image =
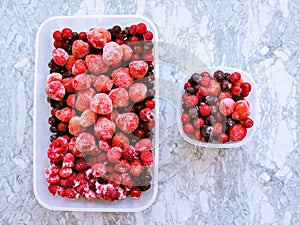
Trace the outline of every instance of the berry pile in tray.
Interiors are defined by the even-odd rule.
[[[229,141],[235,142],[243,140],[247,134],[247,129],[253,127],[253,121],[250,117],[250,105],[246,98],[251,91],[251,84],[243,81],[241,74],[238,72],[228,73],[218,70],[212,76],[209,72],[194,73],[184,85],[184,89],[185,91],[182,97],[182,107],[183,111],[181,115],[181,120],[184,133],[196,141],[203,141],[211,143],[225,143]]]
[[[153,129],[155,125],[154,114],[155,103],[154,76],[152,32],[147,30],[146,24],[141,23],[122,29],[118,24],[109,29],[96,28],[78,33],[68,28],[53,33],[54,47],[51,60],[48,65],[50,73],[47,78],[46,91],[49,103],[52,108],[49,120],[51,134],[50,138],[51,142],[47,153],[50,160],[50,166],[46,171],[46,179],[49,184],[48,189],[54,195],[70,198],[83,197],[87,199],[93,199],[97,198],[112,201],[126,198],[127,195],[138,199],[142,192],[148,190],[151,186],[152,177],[149,169],[153,163]]]

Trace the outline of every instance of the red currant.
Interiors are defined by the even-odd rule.
[[[136,32],[140,34],[144,34],[147,28],[145,24],[143,23],[139,23],[136,27]]]
[[[155,107],[155,101],[153,100],[147,100],[145,103],[146,108],[154,109]]]
[[[233,72],[230,76],[230,81],[233,83],[237,83],[241,78],[241,74],[237,72]]]
[[[153,33],[150,31],[146,31],[144,34],[144,39],[147,40],[152,40],[153,38]]]
[[[53,32],[53,37],[55,41],[60,41],[62,37],[62,35],[60,31],[56,30],[57,31]]]
[[[64,28],[61,33],[62,33],[62,38],[65,40],[67,40],[71,38],[72,36],[72,30],[69,28]]]

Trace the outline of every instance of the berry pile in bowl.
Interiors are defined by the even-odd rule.
[[[39,167],[44,167],[44,179],[50,194],[58,196],[54,198],[76,199],[80,200],[99,201],[105,206],[105,202],[122,202],[129,198],[135,201],[142,199],[143,193],[151,192],[150,199],[152,203],[156,194],[152,187],[154,185],[153,176],[156,171],[155,143],[157,137],[155,124],[156,96],[156,86],[154,72],[154,51],[152,26],[147,25],[143,22],[127,24],[123,26],[116,24],[109,27],[99,26],[85,30],[73,29],[67,27],[52,31],[52,46],[50,58],[48,64],[48,72],[37,76],[45,76],[44,92],[47,96],[44,100],[36,99],[35,107],[47,103],[50,107],[48,113],[48,147],[42,151],[48,159],[48,163],[34,166],[35,170]],[[129,211],[120,203],[117,210],[108,209],[104,207],[104,211]],[[143,200],[142,208],[149,203]],[[40,154],[35,150],[34,155]],[[36,159],[35,164],[40,163]],[[53,199],[47,199],[48,203]],[[36,122],[35,127],[39,128]],[[35,193],[37,188],[35,183]]]
[[[255,84],[250,75],[243,71],[230,68],[224,68],[213,67],[209,68],[201,68],[182,82],[182,94],[180,104],[180,114],[179,121],[181,134],[186,140],[195,145],[206,147],[219,148],[223,148],[236,147],[244,144],[250,140],[254,132],[253,128],[256,114],[256,105],[257,101]]]

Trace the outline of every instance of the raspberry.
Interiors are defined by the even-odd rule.
[[[98,75],[102,73],[106,73],[108,71],[109,67],[103,60],[102,55],[98,55],[90,54],[86,56],[85,61],[86,64],[91,73]]]
[[[147,89],[146,85],[145,85],[141,83],[133,83],[129,88],[129,96],[131,100],[131,101],[136,102],[140,102],[144,100],[147,96]]]
[[[87,33],[87,38],[90,43],[96,48],[100,49],[104,47],[104,46],[107,42],[111,41],[111,36],[110,31],[109,33],[106,29],[100,28],[96,28],[91,31]]]
[[[65,88],[61,82],[57,81],[53,81],[49,83],[48,83],[46,88],[46,92],[49,98],[59,101],[60,101],[64,98],[65,94]]]
[[[213,134],[214,136],[218,136],[222,134],[223,128],[222,124],[220,122],[216,122],[213,126],[214,130],[213,128]]]
[[[68,71],[72,71],[72,68],[74,64],[77,60],[77,58],[73,56],[69,56],[69,57],[66,64],[65,63],[65,67]]]
[[[129,64],[130,75],[134,78],[142,78],[146,75],[148,68],[148,64],[146,62],[142,61],[134,61]]]
[[[223,115],[228,116],[232,114],[234,110],[234,108],[236,104],[234,100],[230,98],[225,98],[221,100],[219,106],[219,110]]]
[[[97,119],[97,115],[90,109],[87,109],[81,114],[80,119],[80,125],[83,127],[88,127],[95,123]]]
[[[122,59],[123,55],[123,51],[122,47],[118,44],[114,42],[109,42],[105,44],[103,50],[103,60],[106,64],[111,65],[115,65],[119,63]]]
[[[52,58],[55,63],[60,66],[64,66],[67,62],[69,56],[67,52],[63,49],[62,48],[59,48],[55,49],[52,53]]]
[[[210,115],[211,111],[211,107],[208,105],[204,103],[205,104],[201,104],[199,108],[200,113],[202,116],[206,116]]]
[[[76,162],[74,166],[74,170],[79,171],[86,170],[90,168],[89,164],[88,164],[84,158],[79,158]]]
[[[121,181],[121,177],[120,175],[116,173],[113,173],[107,176],[106,177],[107,181],[108,179],[108,184],[112,184],[115,188],[118,188],[120,185]]]
[[[81,125],[81,121],[80,117],[76,116],[75,116],[71,118],[69,122],[69,130],[70,134],[74,135],[75,136],[76,136],[83,131],[84,131],[84,127],[82,126]]]
[[[48,75],[47,78],[47,83],[49,83],[53,81],[57,81],[61,82],[62,80],[62,75],[58,73],[52,73]]]
[[[139,124],[139,120],[138,116],[134,113],[125,113],[123,114],[119,114],[116,120],[117,125],[121,131],[122,131],[129,134],[133,132],[138,126]]]
[[[247,128],[251,128],[254,124],[253,120],[250,118],[244,118],[246,119],[242,120],[242,124]]]
[[[129,145],[129,141],[127,137],[128,136],[126,136],[121,132],[119,132],[115,134],[112,140],[112,146],[121,147],[121,148],[125,146]]]
[[[67,166],[63,167],[59,170],[59,174],[61,178],[65,179],[71,176],[73,172],[71,168],[69,167],[65,167]]]
[[[122,107],[126,107],[129,103],[129,96],[127,90],[123,88],[116,88],[112,90],[111,90],[109,94],[109,96],[112,101],[113,105],[115,108]]]
[[[183,113],[181,116],[181,121],[182,123],[186,123],[190,122],[190,117],[188,113]]]
[[[116,190],[112,184],[105,184],[103,188],[102,197],[104,200],[113,201],[117,199],[118,198],[118,194]]]
[[[66,101],[67,105],[72,108],[74,107],[76,95],[74,94],[70,94],[72,95],[69,95]]]
[[[149,167],[152,165],[153,161],[153,156],[151,152],[149,151],[142,151],[140,157],[141,157],[141,161],[142,161],[144,166]]]
[[[229,136],[231,141],[235,141],[234,142],[242,140],[246,136],[247,132],[247,129],[241,124],[236,124],[232,126],[229,131],[230,132]]]
[[[77,98],[75,104],[76,109],[80,111],[83,111],[90,108],[90,104],[92,99],[95,95],[96,94],[94,90],[95,89],[90,88],[88,89],[77,92]]]
[[[194,95],[190,95],[189,97],[188,95],[185,101],[185,104],[189,107],[197,106],[199,101],[199,98],[198,97]]]
[[[228,139],[228,135],[223,133],[223,134],[220,135],[218,139],[219,143],[224,143],[228,142],[229,138]]]
[[[75,62],[72,67],[72,73],[75,77],[76,76],[80,74],[86,74],[87,72],[87,68],[85,64],[85,61],[84,61],[80,59],[76,61]]]
[[[49,174],[51,175],[46,175],[46,181],[50,184],[55,184],[59,183],[60,179],[60,176],[56,174]]]
[[[232,98],[232,95],[230,91],[222,91],[219,95],[219,100],[222,100],[226,98]]]
[[[88,54],[90,50],[89,44],[81,40],[77,40],[73,42],[72,49],[72,53],[74,57],[78,58],[82,58]]]
[[[61,187],[59,187],[57,191],[57,194],[61,196],[62,197],[66,197],[66,192],[65,188]]]
[[[89,133],[85,132],[81,132],[76,138],[76,147],[78,150],[79,151],[83,153],[86,152],[93,150],[95,146],[95,140],[94,136]]]
[[[113,85],[113,81],[107,76],[103,75],[99,75],[96,80],[94,84],[95,89],[99,92],[108,92],[112,89]]]
[[[145,24],[143,23],[139,23],[136,27],[136,32],[139,34],[144,34],[147,28]]]
[[[135,148],[133,146],[129,145],[123,147],[122,156],[123,158],[129,160],[127,161],[131,161],[133,158],[135,154]]]
[[[58,41],[61,40],[62,36],[61,32],[58,30],[57,30],[53,32],[53,36],[54,40]]]
[[[153,100],[147,100],[145,103],[146,108],[154,109],[155,107],[155,101]]]
[[[145,139],[147,138],[143,139],[142,139],[136,143],[134,147],[136,150],[137,151],[153,150],[153,144],[151,140],[149,139]]]
[[[57,127],[59,131],[63,132],[67,132],[68,130],[68,124],[66,123],[60,122]]]
[[[140,111],[140,119],[144,121],[149,121],[154,119],[154,114],[151,109],[147,108],[143,109]]]
[[[230,81],[234,84],[238,82],[238,80],[239,82],[241,78],[241,74],[237,72],[233,72],[230,76]]]
[[[68,151],[68,147],[67,140],[62,137],[59,137],[51,143],[47,152],[48,158],[54,163],[62,161],[64,156],[67,152]]]
[[[241,84],[242,92],[243,97],[247,97],[249,94],[251,90],[251,84],[247,82],[245,82]]]
[[[107,153],[107,159],[110,160],[108,161],[113,163],[119,161],[120,157],[121,159],[122,153],[121,154],[122,150],[120,147],[112,147]]]
[[[141,190],[137,187],[135,187],[131,189],[130,192],[130,196],[134,199],[139,199],[141,195]]]
[[[209,86],[208,90],[208,94],[209,94],[213,96],[218,96],[218,95],[221,90],[220,84],[216,81],[215,80],[211,80],[210,86]]]
[[[152,40],[153,38],[153,33],[150,31],[146,31],[143,36],[144,36],[144,40]]]
[[[78,196],[73,188],[67,188],[66,191],[66,197],[71,199],[78,198]]]
[[[63,167],[73,167],[75,159],[74,155],[70,153],[68,153],[64,156],[63,161]]]
[[[55,116],[60,120],[64,122],[69,122],[71,118],[75,115],[75,113],[73,109],[69,107],[66,107],[60,110],[58,110],[55,112]]]
[[[131,84],[133,82],[133,78],[130,76],[129,69],[129,68],[124,67],[126,68],[120,68],[113,71],[111,75],[111,78],[116,86],[120,88],[128,88]]]
[[[121,46],[123,54],[123,58],[121,58],[125,61],[127,61],[131,58],[133,51],[128,45],[122,44]]]
[[[250,111],[249,104],[246,100],[241,100],[237,101],[233,112],[232,114],[232,118],[236,120],[241,120],[245,119],[250,115]]]
[[[66,40],[71,38],[72,36],[72,30],[69,28],[64,28],[61,33],[62,33],[62,38]]]
[[[57,191],[59,187],[59,185],[55,184],[50,184],[48,187],[48,191],[53,195],[55,196],[57,193]]]
[[[104,117],[99,117],[94,127],[94,131],[97,136],[102,140],[110,140],[112,137],[115,131],[116,127],[114,123],[114,122],[111,121]]]
[[[144,168],[142,165],[142,162],[139,160],[133,160],[131,163],[130,173],[134,176],[138,176],[143,172]]]
[[[105,175],[106,171],[106,169],[105,165],[101,163],[96,163],[98,164],[94,164],[92,167],[92,172],[93,176],[97,178],[102,177]]]
[[[242,88],[240,86],[236,85],[234,85],[231,90],[232,94],[239,96],[242,92]]]
[[[84,90],[90,88],[91,83],[91,79],[90,76],[84,74],[80,74],[76,76],[73,80],[73,88],[76,90]]]
[[[204,125],[204,121],[203,118],[196,118],[193,122],[193,123],[195,127],[196,128],[200,128]]]
[[[67,92],[71,92],[72,93],[76,91],[73,87],[73,79],[75,78],[71,77],[68,77],[70,78],[64,78],[61,82],[65,88],[65,89]]]
[[[186,123],[185,125],[184,123],[183,130],[186,134],[190,135],[194,133],[194,128],[192,124],[190,123]]]
[[[90,105],[90,107],[92,111],[99,114],[106,115],[112,112],[113,107],[112,102],[108,95],[104,93],[99,93],[101,94],[96,94],[92,99]]]

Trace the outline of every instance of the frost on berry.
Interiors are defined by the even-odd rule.
[[[67,62],[69,56],[67,52],[63,49],[62,48],[59,48],[55,49],[52,53],[52,58],[55,63],[60,66],[64,66]]]
[[[77,58],[71,55],[70,55],[66,64],[65,63],[65,67],[68,71],[72,71],[72,68],[74,64],[77,60]]]
[[[131,58],[133,51],[128,45],[124,44],[121,45],[121,46],[123,53],[123,60],[127,61]]]
[[[56,111],[55,114],[56,117],[63,122],[69,122],[71,118],[75,115],[75,113],[73,109],[69,107],[65,107],[65,108]]]
[[[108,151],[111,147],[108,141],[99,140],[99,146],[100,150]]]
[[[73,42],[72,48],[72,52],[73,56],[77,58],[81,58],[85,56],[89,53],[90,49],[89,44],[81,40],[77,40]]]
[[[238,141],[243,140],[247,133],[247,129],[241,124],[236,124],[234,125],[230,128],[229,133],[230,140],[235,142]]]
[[[130,168],[130,166],[129,162],[125,159],[121,159],[120,161],[115,164],[114,169],[114,170],[118,172],[123,173],[127,172]]]
[[[68,77],[70,78],[64,78],[61,82],[65,88],[67,92],[71,92],[71,93],[76,91],[73,87],[73,80],[74,78],[72,77]]]
[[[72,73],[75,77],[76,76],[80,74],[86,74],[87,72],[87,68],[85,63],[86,62],[80,59],[78,60],[73,64],[72,69]]]
[[[68,150],[68,142],[65,138],[61,137],[59,137],[50,144],[47,154],[48,154],[48,158],[54,163],[62,161],[64,157]]]
[[[112,137],[115,131],[116,128],[115,123],[104,117],[100,117],[96,122],[95,126],[94,127],[94,131],[97,136],[102,140],[110,140]]]
[[[95,81],[94,85],[95,89],[99,92],[108,92],[112,89],[113,85],[113,81],[107,76],[103,75],[99,75]]]
[[[234,100],[230,98],[225,98],[221,100],[219,106],[219,110],[223,115],[227,116],[233,113],[235,105],[236,104]]]
[[[92,111],[99,114],[106,115],[112,112],[113,107],[112,102],[108,95],[104,93],[99,93],[101,94],[96,94],[91,101],[90,107]]]
[[[92,175],[97,178],[103,177],[104,176],[106,172],[106,168],[104,164],[102,163],[96,163],[98,164],[94,164],[92,167]]]
[[[77,92],[77,98],[75,104],[75,108],[79,111],[83,111],[90,108],[90,104],[93,97],[95,96],[96,92],[91,88],[88,89],[80,91]]]
[[[250,114],[250,110],[249,103],[245,100],[240,100],[236,102],[234,110],[232,114],[232,118],[236,120],[242,120],[247,118]]]
[[[123,158],[129,161],[131,161],[136,154],[135,148],[133,146],[129,145],[123,147],[122,156]]]
[[[134,78],[142,78],[146,75],[148,68],[148,64],[144,61],[134,61],[129,64],[130,75]]]
[[[74,166],[74,169],[78,171],[86,170],[90,168],[90,166],[86,161],[84,158],[79,158],[76,162]]]
[[[119,114],[116,120],[117,125],[121,131],[122,131],[129,134],[133,132],[138,127],[139,123],[139,117],[134,113],[122,113],[124,114]]]
[[[64,166],[67,167],[73,167],[74,165],[75,158],[73,154],[69,153],[68,153],[64,156],[63,161],[63,168]]]
[[[64,98],[65,94],[65,88],[61,82],[57,81],[53,81],[49,83],[48,83],[46,88],[46,92],[49,98],[59,101],[60,101]]]
[[[130,76],[129,69],[125,67],[126,68],[121,68],[117,69],[112,72],[111,77],[115,85],[120,88],[127,88],[132,84],[133,80],[134,79]]]
[[[139,160],[133,160],[131,163],[130,173],[134,176],[139,176],[143,171],[145,167],[143,166],[141,161]]]
[[[122,153],[122,149],[119,147],[112,147],[107,153],[107,159],[111,162],[113,163],[119,161],[120,157],[121,159]]]
[[[129,141],[128,137],[121,132],[119,132],[115,134],[112,140],[112,146],[123,147],[127,145],[129,145]]]
[[[80,119],[80,125],[84,127],[86,127],[90,126],[95,123],[95,122],[97,118],[97,114],[95,114],[91,109],[87,109],[81,114]]]
[[[85,132],[81,132],[76,138],[76,147],[79,151],[83,153],[88,152],[94,149],[95,145],[95,140],[94,136],[89,133]]]
[[[153,161],[153,157],[152,153],[148,150],[144,150],[146,151],[142,151],[140,156],[144,166],[149,167],[152,165]]]
[[[122,107],[126,107],[129,103],[129,98],[128,91],[124,88],[116,88],[112,90],[111,90],[109,94],[109,96],[112,101],[113,105],[115,108]]]
[[[62,75],[59,73],[52,73],[48,75],[47,78],[47,82],[49,83],[53,81],[57,81],[61,82],[62,80]]]
[[[119,63],[122,59],[123,55],[123,51],[122,47],[118,44],[114,42],[109,42],[105,44],[103,50],[103,60],[106,64],[111,65],[115,65]]]
[[[73,88],[78,91],[79,90],[84,90],[90,88],[91,83],[91,79],[90,76],[84,74],[80,74],[75,77],[74,76],[73,83]]]
[[[96,28],[87,33],[87,38],[90,43],[96,48],[100,49],[103,48],[106,43],[111,41],[111,34],[106,29],[102,28]]]
[[[79,157],[83,157],[83,155],[76,147],[76,138],[74,137],[72,138],[71,139],[68,146],[69,148],[69,152],[75,156]]]
[[[143,139],[142,139],[136,143],[134,147],[135,147],[136,150],[142,151],[149,150],[153,150],[153,144],[151,140],[149,139],[145,139],[147,138]]]
[[[72,174],[73,173],[72,168],[65,166],[63,167],[59,170],[59,174],[61,178],[65,179],[70,177]]]
[[[144,100],[147,96],[147,88],[145,84],[141,83],[133,83],[129,88],[129,96],[131,100],[131,101],[136,102],[140,102]]]
[[[70,134],[74,135],[75,136],[76,136],[83,131],[84,131],[84,127],[82,126],[81,125],[81,121],[80,117],[76,116],[75,116],[70,119],[68,127],[69,129]]]
[[[146,121],[150,121],[154,119],[154,114],[152,110],[148,108],[144,108],[146,109],[142,109],[140,112],[140,116],[141,120]]]

